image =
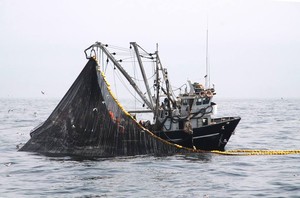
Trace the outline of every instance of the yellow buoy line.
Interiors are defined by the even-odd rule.
[[[285,155],[296,154],[300,154],[300,150],[237,150],[217,151],[219,150],[206,151],[194,149],[184,148],[186,149],[195,152],[202,152],[206,153],[208,152],[216,154],[225,155],[245,156],[245,155],[249,156],[250,155]],[[101,72],[99,68],[98,69],[102,76],[107,86],[108,92],[109,92],[113,99],[125,114],[130,117],[135,121],[136,121],[124,108],[119,102],[116,98],[111,90],[110,85],[106,79],[104,72]],[[151,132],[147,129],[146,129],[137,122],[136,123],[142,128],[153,136],[165,142],[166,143],[171,144],[173,143],[171,143],[160,138],[156,136]],[[182,149],[184,147],[176,144],[173,144],[174,145],[178,148]],[[98,62],[96,58],[94,56],[93,58]]]
[[[300,150],[232,150],[224,151],[212,150],[211,153],[219,154],[224,155],[287,155],[296,154],[300,154]]]

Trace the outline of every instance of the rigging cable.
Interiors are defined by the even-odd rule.
[[[116,71],[115,65],[114,64],[113,77],[114,81],[115,93],[117,98],[118,98],[118,94],[116,85],[116,81],[115,77]]]
[[[123,85],[127,90],[130,94],[131,95],[133,96],[135,100],[136,100],[142,104],[144,103],[140,101],[136,96],[136,95],[133,94],[126,85],[126,84],[123,80],[118,72],[120,71],[116,70],[116,74],[118,75],[116,75],[119,80],[120,80]]]

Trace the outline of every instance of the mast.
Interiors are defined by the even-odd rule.
[[[119,70],[125,77],[138,94],[148,107],[149,108],[154,111],[153,106],[147,99],[142,92],[138,87],[135,82],[134,82],[130,76],[119,63],[103,45],[99,42],[98,41],[95,45],[95,46],[99,46],[102,50],[107,56],[115,65]]]
[[[162,69],[161,70],[164,81],[166,84],[166,89],[165,91],[163,87],[161,87],[162,91],[166,94],[168,99],[169,99],[170,102],[172,102],[173,106],[176,106],[175,102],[174,93],[172,89],[170,89],[170,84],[168,76],[168,73],[166,69],[164,69],[161,63],[158,53],[156,54],[156,58],[158,61],[157,63],[159,64],[158,68]],[[171,107],[169,102],[169,110],[171,110]],[[170,114],[171,116],[171,113]]]
[[[147,92],[149,98],[150,106],[151,104],[150,109],[154,109],[153,106],[153,102],[150,89],[146,74],[145,73],[145,72],[141,58],[139,52],[136,42],[132,42],[130,43],[134,48],[134,50],[136,54],[137,58],[140,68],[143,78]]]
[[[158,120],[156,120],[158,116],[159,104],[160,106],[159,102],[160,104],[159,97],[160,84],[159,79],[159,65],[158,67],[159,62],[159,58],[157,58],[158,56],[158,43],[156,46],[157,48],[155,53],[156,57],[156,84],[155,82],[156,86],[156,105],[154,117],[156,122]]]

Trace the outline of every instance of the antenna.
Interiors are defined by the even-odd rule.
[[[205,85],[206,89],[209,88],[210,88],[210,69],[209,65],[208,52],[208,22],[207,20],[207,24],[206,39],[206,70],[205,81]]]

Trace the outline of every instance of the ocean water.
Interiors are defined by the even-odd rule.
[[[96,160],[80,160],[67,157],[51,157],[25,152],[17,152],[18,148],[29,139],[29,132],[48,117],[59,101],[47,99],[0,99],[0,197],[150,197],[203,197],[207,198],[220,197],[300,197],[300,155],[248,156],[229,156],[214,154],[198,154],[176,155],[165,157],[143,156],[108,158]],[[217,99],[219,116],[233,116],[240,115],[242,119],[225,150],[244,149],[300,150],[300,99],[260,99],[247,100],[243,99],[227,100]]]

